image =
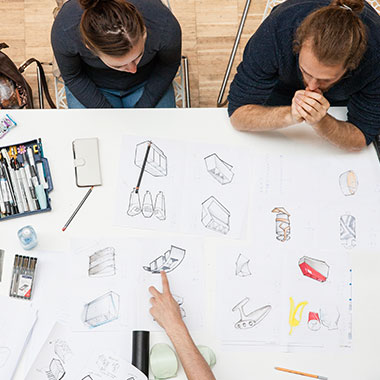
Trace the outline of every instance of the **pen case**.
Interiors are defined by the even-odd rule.
[[[51,209],[51,201],[48,194],[53,190],[53,185],[48,160],[44,156],[41,138],[7,146],[0,147],[0,221],[50,211]],[[11,213],[7,212],[3,213],[4,209],[7,211],[11,210]],[[6,192],[5,198],[7,202],[3,199]],[[16,212],[21,210],[23,212]]]

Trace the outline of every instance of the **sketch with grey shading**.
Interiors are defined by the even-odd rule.
[[[221,204],[213,195],[206,200],[202,203],[202,207],[201,222],[206,228],[211,230],[225,235],[229,232],[230,228],[230,217],[231,215],[228,209]]]
[[[114,247],[107,247],[97,251],[93,254],[89,256],[89,266],[88,273],[89,277],[107,277],[112,276],[116,274],[115,250]]]
[[[233,180],[234,174],[232,171],[233,166],[224,161],[218,157],[219,156],[215,153],[204,158],[206,168],[209,174],[222,185],[229,184]]]
[[[235,323],[234,327],[237,329],[249,329],[254,327],[262,321],[268,314],[272,309],[271,305],[263,306],[247,314],[245,310],[245,305],[251,300],[247,297],[243,298],[238,304],[233,307],[232,311],[238,311],[240,315],[240,319]]]
[[[355,247],[356,245],[356,219],[353,215],[345,214],[347,215],[342,215],[340,218],[340,240],[342,245],[347,249],[351,249]]]

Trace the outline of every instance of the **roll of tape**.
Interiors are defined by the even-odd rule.
[[[162,343],[158,343],[153,346],[150,352],[150,365],[152,373],[155,377],[156,380],[167,379],[176,376],[178,369],[178,360],[176,355],[174,351],[168,344]]]

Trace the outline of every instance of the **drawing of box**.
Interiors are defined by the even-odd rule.
[[[329,273],[329,266],[323,261],[305,256],[300,259],[298,264],[303,274],[304,275],[313,279],[321,282],[325,282],[328,277]]]
[[[156,177],[161,177],[167,175],[167,158],[161,149],[154,144],[149,141],[144,141],[146,142],[141,143],[136,146],[135,155],[135,165],[141,168],[143,164],[147,150],[148,144],[151,143],[151,145],[148,156],[145,168],[145,171]]]
[[[230,183],[234,177],[234,173],[232,171],[232,166],[227,163],[218,157],[218,155],[214,153],[214,154],[208,156],[204,158],[205,163],[207,170],[213,178],[217,180],[222,185]]]
[[[84,316],[84,323],[91,327],[97,327],[104,324],[108,323],[118,318],[119,310],[119,306],[120,296],[111,291],[99,297],[85,305]]]
[[[230,227],[230,212],[214,197],[212,196],[202,203],[202,214],[201,219],[202,223],[205,227],[214,231],[219,232],[223,234],[228,234]]]

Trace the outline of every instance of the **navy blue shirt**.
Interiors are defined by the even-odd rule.
[[[154,107],[165,93],[174,78],[179,66],[181,58],[181,29],[176,19],[169,9],[158,0],[128,0],[141,12],[147,31],[147,37],[143,56],[137,67],[137,71],[135,74],[119,71],[108,67],[83,44],[79,28],[81,18],[83,11],[77,0],[69,0],[63,6],[56,18],[52,28],[51,37],[53,51],[66,86],[83,105],[88,108],[111,108],[112,106],[98,88],[104,88],[123,91],[138,85],[146,81],[143,94],[135,106],[141,108],[147,108]]]
[[[266,105],[290,105],[295,92],[305,88],[298,64],[298,56],[293,51],[293,42],[296,29],[307,15],[320,7],[329,5],[330,1],[320,0],[288,0],[273,9],[270,15],[266,18],[246,45],[242,62],[238,66],[236,74],[230,88],[228,110],[230,117],[236,109],[242,106],[251,104]],[[368,39],[368,47],[357,69],[347,73],[342,79],[327,91],[324,95],[331,105],[347,105],[348,111],[348,121],[361,130],[365,136],[367,144],[371,143],[376,135],[380,134],[380,17],[377,13],[367,2],[359,17],[367,27]]]

